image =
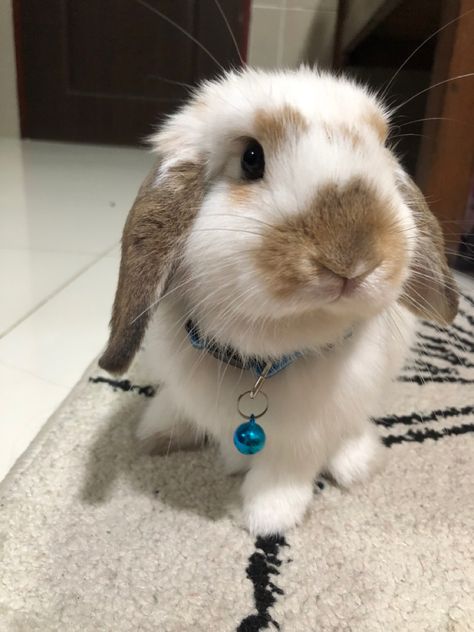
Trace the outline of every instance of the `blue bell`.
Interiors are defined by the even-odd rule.
[[[257,453],[263,449],[266,438],[264,430],[258,423],[256,423],[255,417],[252,413],[248,421],[238,426],[234,433],[234,437],[233,438],[236,449],[243,454],[250,455]]]

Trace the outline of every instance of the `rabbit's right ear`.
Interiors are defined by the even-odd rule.
[[[456,282],[450,269],[445,254],[444,239],[440,224],[430,210],[422,193],[407,174],[402,174],[400,180],[399,188],[407,204],[411,208],[417,231],[417,239],[414,245],[414,253],[410,268],[410,273],[404,287],[404,292],[400,300],[409,309],[418,316],[435,322],[443,326],[450,324],[457,315],[459,295]]]
[[[204,167],[195,162],[176,162],[164,170],[155,167],[142,185],[124,227],[119,279],[115,297],[110,325],[111,331],[107,347],[99,361],[99,366],[112,373],[123,373],[129,366],[142,341],[154,305],[164,291],[170,274],[202,201],[204,186]]]

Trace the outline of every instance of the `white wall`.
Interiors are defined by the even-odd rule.
[[[11,0],[0,0],[0,136],[19,137],[19,120],[18,103],[16,81],[16,72],[12,10]]]
[[[338,0],[253,0],[251,17],[248,60],[251,65],[265,68],[288,67],[297,67],[301,62],[306,61],[324,66],[331,66],[337,16]]]

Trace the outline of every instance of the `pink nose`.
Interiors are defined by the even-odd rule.
[[[333,276],[333,278],[343,282],[341,290],[341,296],[349,296],[359,287],[364,280],[374,269],[378,267],[378,264],[363,267],[359,265],[354,270],[352,276],[347,276],[339,274],[329,268],[326,268],[327,272]]]

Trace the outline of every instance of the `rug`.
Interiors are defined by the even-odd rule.
[[[0,486],[0,631],[5,632],[136,632],[255,632],[268,629],[289,632],[474,631],[473,541],[474,527],[474,299],[465,293],[454,326],[441,330],[421,322],[413,352],[395,386],[395,403],[385,416],[375,420],[387,452],[387,467],[369,483],[346,493],[322,478],[314,483],[314,500],[303,526],[278,538],[252,538],[240,525],[235,513],[239,479],[224,477],[213,448],[161,457],[141,454],[134,443],[133,430],[138,418],[157,387],[144,382],[136,366],[124,380],[114,380],[93,365]]]

